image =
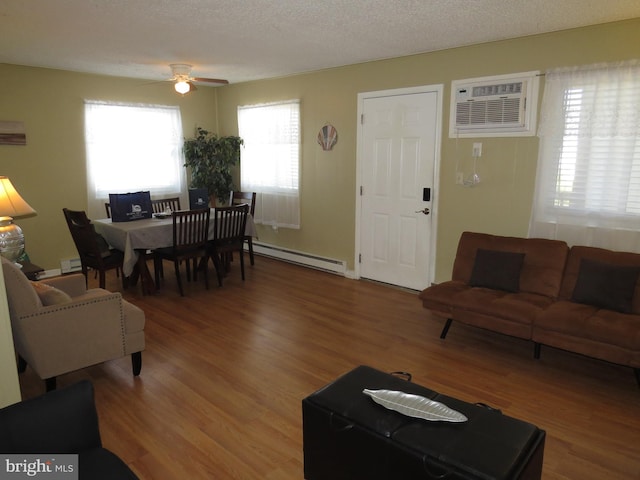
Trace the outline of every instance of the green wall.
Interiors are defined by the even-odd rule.
[[[193,136],[196,125],[215,131],[216,90],[212,88],[200,88],[194,93],[183,97],[175,93],[170,83],[83,74],[65,71],[0,64],[1,89],[0,94],[0,120],[24,121],[27,139],[27,146],[12,146],[0,145],[0,175],[7,175],[21,195],[37,212],[37,216],[15,220],[24,231],[27,251],[32,261],[48,269],[60,268],[59,259],[78,257],[63,216],[62,207],[87,211],[92,217],[104,218],[104,208],[89,208],[87,200],[84,136],[84,99],[132,102],[149,104],[180,105],[185,136]]]
[[[348,261],[348,269],[354,269],[355,246],[357,93],[424,85],[444,84],[442,141],[440,171],[436,281],[449,279],[459,235],[466,230],[520,236],[527,235],[536,172],[538,141],[536,137],[449,139],[448,134],[450,87],[451,80],[538,70],[542,72],[554,67],[617,61],[640,57],[640,19],[454,49],[349,66],[276,79],[225,86],[219,93],[218,114],[221,130],[229,135],[237,133],[236,106],[300,98],[302,111],[301,230],[259,228],[260,241]],[[457,164],[470,173],[472,144],[478,141],[483,142],[483,153],[477,167],[482,183],[473,189],[455,184]],[[327,121],[338,129],[338,143],[331,152],[323,152],[316,142],[316,134]]]
[[[535,177],[538,141],[536,137],[465,139],[448,139],[448,117],[450,82],[455,79],[513,73],[557,67],[640,58],[640,19],[337,68],[282,78],[201,89],[184,97],[175,94],[168,83],[150,84],[146,81],[0,64],[0,120],[25,121],[28,146],[0,146],[0,175],[7,175],[27,201],[39,212],[37,216],[16,221],[25,231],[28,252],[34,262],[48,268],[59,268],[59,259],[77,256],[60,210],[64,207],[87,209],[83,128],[83,98],[180,105],[185,135],[190,137],[197,125],[224,135],[237,133],[236,107],[242,105],[300,98],[302,111],[301,230],[259,228],[260,241],[347,261],[349,270],[354,268],[355,245],[357,93],[424,85],[444,84],[443,127],[440,174],[436,282],[449,278],[459,234],[465,230],[524,236],[527,232]],[[483,183],[472,189],[455,185],[456,165],[468,165],[473,141],[483,142],[483,155],[477,166]],[[324,152],[315,140],[319,130],[327,121],[337,128],[340,140],[331,152]]]

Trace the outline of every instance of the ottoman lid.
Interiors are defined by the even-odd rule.
[[[437,393],[398,377],[379,371],[367,366],[359,366],[306,398],[305,400],[313,404],[327,409],[359,425],[372,430],[378,434],[389,437],[400,428],[416,421],[415,420],[387,409],[373,402],[370,397],[363,393],[363,389],[386,389],[402,391],[419,395],[429,398],[435,397]]]
[[[514,478],[514,474],[524,465],[534,446],[544,436],[544,432],[532,424],[504,415],[500,412],[483,406],[472,404],[440,394],[432,390],[366,366],[359,366],[308,397],[303,401],[324,408],[361,428],[391,439],[395,444],[421,458],[426,470],[432,464],[441,469],[465,473],[473,478],[496,479]],[[439,402],[465,415],[469,420],[463,423],[433,422],[409,417],[383,407],[361,392],[366,388],[395,390],[422,396]]]

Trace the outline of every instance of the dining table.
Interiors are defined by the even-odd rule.
[[[122,222],[113,222],[111,218],[93,220],[95,231],[104,237],[110,246],[123,252],[124,256],[122,270],[124,275],[130,278],[132,284],[136,284],[139,276],[143,294],[152,294],[158,289],[147,266],[147,252],[159,248],[173,246],[173,220],[171,214],[156,214],[151,218]],[[252,215],[248,214],[245,230],[245,236],[256,237],[256,228]],[[214,222],[215,208],[211,208],[211,219],[209,225],[209,239],[214,239]]]

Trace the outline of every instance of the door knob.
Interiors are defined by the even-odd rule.
[[[429,215],[430,213],[430,212],[429,208],[425,207],[424,209],[416,211],[415,213],[423,213],[425,215]]]

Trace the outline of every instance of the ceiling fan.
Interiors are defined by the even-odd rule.
[[[183,95],[193,90],[197,90],[193,82],[213,83],[222,84],[228,84],[229,82],[223,79],[218,79],[195,77],[191,77],[192,65],[186,64],[169,64],[172,71],[172,78],[169,80],[175,82],[174,89],[179,93]]]

